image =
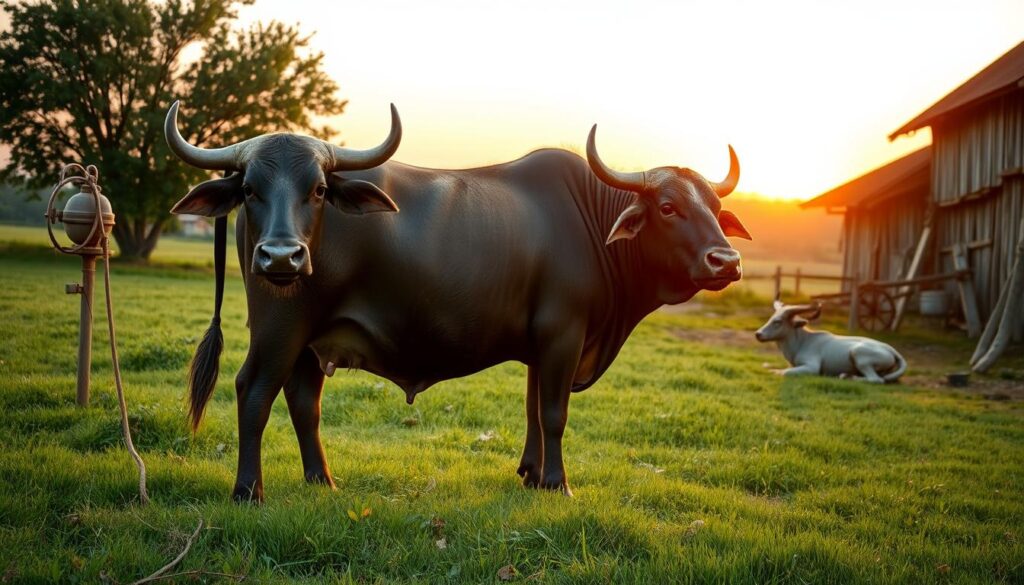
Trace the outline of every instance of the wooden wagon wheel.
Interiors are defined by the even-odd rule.
[[[871,287],[867,287],[859,291],[858,312],[858,323],[860,327],[868,331],[875,332],[887,330],[892,326],[895,318],[895,306],[892,296],[883,289]]]

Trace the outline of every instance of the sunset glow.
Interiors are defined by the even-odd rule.
[[[316,33],[312,44],[326,53],[326,68],[337,80],[351,105],[336,122],[349,146],[375,143],[386,131],[388,102],[397,103],[407,132],[396,160],[423,165],[460,168],[508,160],[542,146],[581,147],[592,123],[599,123],[598,142],[607,161],[628,170],[660,165],[690,166],[717,181],[728,169],[726,143],[736,146],[744,170],[739,190],[784,198],[807,198],[929,142],[927,132],[889,144],[885,136],[1022,40],[1024,5],[1019,0],[979,2],[659,2],[520,2],[499,7],[481,2],[340,2],[293,0],[286,2],[261,1],[243,10],[244,20],[279,19]]]

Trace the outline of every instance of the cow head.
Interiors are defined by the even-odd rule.
[[[701,289],[720,290],[741,278],[740,255],[726,240],[726,236],[751,237],[735,215],[722,209],[720,200],[733,191],[739,179],[739,164],[735,153],[730,145],[730,171],[722,183],[712,183],[688,168],[660,167],[640,172],[621,172],[613,170],[603,163],[597,153],[595,140],[596,124],[590,132],[587,147],[587,157],[591,168],[599,179],[610,186],[636,193],[635,201],[621,213],[608,234],[606,244],[610,245],[619,240],[636,239],[647,267],[657,273],[659,300],[666,303],[677,303],[688,299]]]
[[[805,327],[808,323],[821,315],[822,305],[818,302],[802,305],[785,305],[777,298],[773,303],[774,314],[764,325],[755,332],[756,339],[761,342],[780,341],[790,336],[798,329]]]
[[[253,244],[251,272],[277,285],[288,285],[313,271],[311,259],[319,240],[320,226],[325,206],[329,204],[347,213],[356,214],[399,211],[397,206],[387,194],[369,182],[343,179],[335,172],[367,169],[383,164],[397,149],[401,139],[401,124],[396,108],[391,106],[392,121],[390,133],[382,144],[369,150],[345,149],[311,137],[287,133],[262,135],[227,147],[211,149],[198,148],[185,141],[177,127],[178,101],[171,106],[165,121],[165,135],[171,151],[183,161],[198,168],[234,172],[225,178],[211,180],[198,185],[173,207],[172,213],[200,215],[210,217],[224,216],[239,204],[245,208],[248,234]]]

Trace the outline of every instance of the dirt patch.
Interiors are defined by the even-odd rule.
[[[918,387],[971,397],[980,396],[984,399],[998,401],[1024,401],[1024,382],[1015,380],[1007,380],[985,376],[971,375],[969,385],[965,387],[951,387],[942,375],[917,374],[905,376],[902,381],[906,384]]]
[[[754,337],[753,332],[740,329],[721,328],[717,329],[694,329],[672,328],[669,332],[675,337],[684,341],[717,347],[729,347],[754,352],[762,356],[764,360],[763,365],[766,369],[785,368],[785,361],[775,343],[760,343]]]
[[[730,347],[745,349],[760,349],[769,348],[773,353],[777,353],[777,349],[774,344],[760,344],[754,337],[753,333],[749,331],[725,328],[717,329],[691,329],[673,328],[669,331],[676,337],[682,340],[698,343],[705,343],[717,345],[726,345]]]

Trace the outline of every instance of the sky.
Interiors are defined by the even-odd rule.
[[[450,169],[510,161],[540,147],[565,147],[581,152],[592,124],[599,123],[597,146],[606,163],[627,171],[666,165],[691,167],[712,180],[722,180],[728,169],[727,143],[737,148],[742,170],[738,191],[778,198],[807,199],[929,143],[928,130],[889,143],[887,135],[1024,39],[1024,0],[922,0],[779,2],[736,0],[710,2],[535,0],[501,3],[447,0],[427,2],[401,1],[260,0],[240,10],[243,27],[274,18],[313,34],[312,47],[325,54],[324,65],[350,103],[343,115],[331,120],[348,147],[376,145],[387,133],[389,102],[398,105],[405,132],[396,161]]]
[[[808,198],[929,143],[928,130],[889,143],[887,135],[1024,39],[1024,4],[1021,0],[804,2],[519,1],[500,4],[443,0],[431,2],[335,2],[324,0],[259,1],[241,11],[245,22],[276,19],[315,33],[312,45],[325,53],[325,66],[351,104],[335,123],[349,147],[373,145],[387,133],[387,103],[395,102],[406,129],[397,161],[454,169],[512,160],[538,147],[559,146],[582,150],[591,125],[598,122],[598,150],[608,163],[625,170],[667,165],[691,167],[712,180],[722,180],[728,169],[727,143],[735,146],[743,169],[739,190],[780,198]]]

